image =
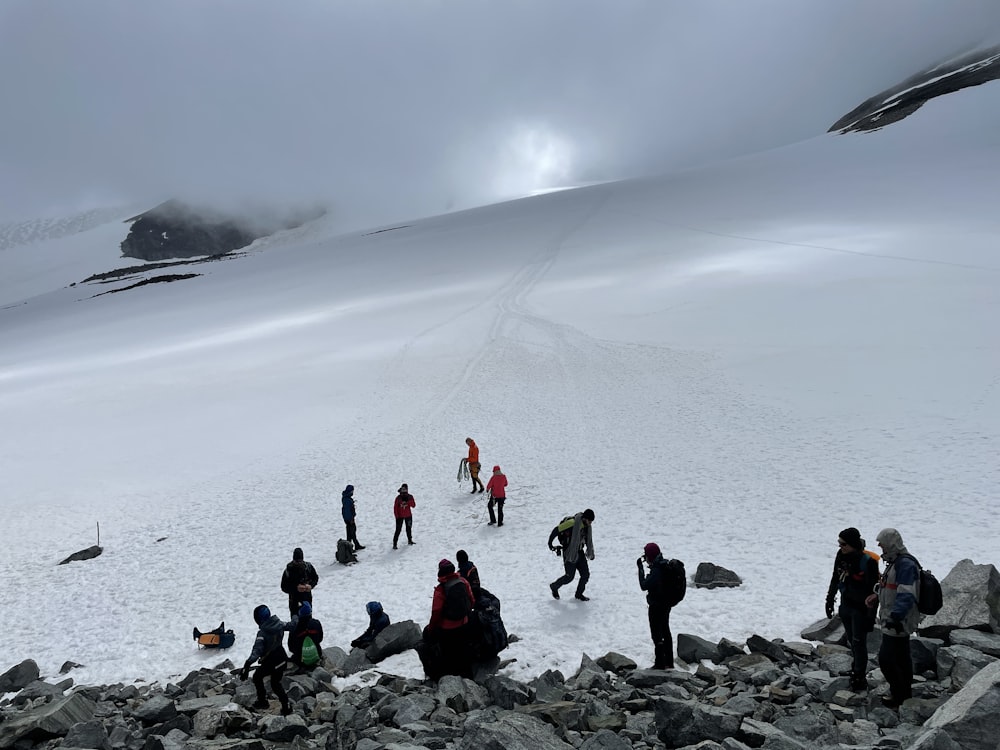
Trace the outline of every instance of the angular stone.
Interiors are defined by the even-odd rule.
[[[919,726],[926,722],[946,700],[946,696],[936,698],[914,698],[904,701],[899,708],[899,715],[902,722]]]
[[[67,733],[62,744],[67,747],[82,748],[90,750],[110,750],[110,743],[108,734],[104,725],[101,721],[95,719],[74,724]]]
[[[203,697],[180,701],[174,705],[178,713],[190,714],[194,714],[206,708],[219,708],[224,706],[231,702],[232,698],[226,694],[219,694]]]
[[[63,565],[75,561],[82,561],[95,558],[101,555],[103,551],[102,547],[95,545],[76,552],[59,562],[59,565]]]
[[[658,738],[669,747],[680,747],[707,739],[718,741],[736,735],[742,718],[739,714],[712,706],[706,706],[690,701],[679,700],[674,698],[662,698],[654,701],[654,712]]]
[[[220,734],[227,735],[248,729],[254,725],[255,721],[254,717],[249,711],[233,702],[230,702],[221,706],[214,706],[203,708],[194,715],[192,730],[194,735],[200,737],[214,737]]]
[[[940,679],[950,676],[954,686],[960,689],[978,672],[989,664],[998,661],[995,657],[989,656],[973,648],[958,645],[943,648],[938,651],[938,667],[937,672]]]
[[[396,623],[392,623],[377,635],[374,642],[365,650],[366,657],[371,663],[376,664],[390,656],[402,653],[413,648],[420,642],[422,635],[420,627],[413,620],[406,620]]]
[[[526,705],[535,701],[535,691],[527,685],[507,677],[498,675],[494,675],[485,680],[484,685],[493,704],[510,711],[517,705]]]
[[[174,717],[177,713],[175,702],[168,697],[162,694],[152,696],[133,711],[133,716],[142,722],[147,725],[162,723]]]
[[[726,638],[722,638],[717,645],[717,651],[720,663],[730,658],[742,656],[746,654],[746,647],[744,643],[739,643]]]
[[[949,635],[950,641],[952,645],[961,645],[973,648],[985,654],[996,657],[1000,657],[1000,634],[986,633],[975,630],[963,629],[951,631]]]
[[[698,564],[694,578],[694,583],[697,588],[737,587],[742,584],[742,580],[735,572],[709,562],[702,562]]]
[[[1000,714],[1000,660],[989,665],[973,676],[963,688],[939,708],[924,725],[924,730],[941,729],[964,750],[996,750],[998,739],[998,727],[997,718]]]
[[[920,633],[929,637],[944,638],[954,629],[973,629],[1000,634],[1000,571],[992,564],[976,565],[972,560],[962,559],[942,581],[943,605],[940,611],[935,615],[924,618],[920,625]]]
[[[294,713],[288,716],[266,716],[261,722],[261,736],[265,739],[274,742],[291,742],[298,737],[310,737],[311,733],[302,717]]]
[[[687,662],[693,664],[705,659],[715,662],[721,662],[720,654],[718,646],[705,639],[695,635],[680,632],[676,638],[677,656]]]
[[[37,663],[31,659],[27,659],[10,668],[0,676],[0,693],[20,691],[28,685],[39,679],[40,674]]]
[[[0,750],[11,747],[20,739],[26,739],[35,742],[65,735],[74,724],[93,719],[96,707],[95,703],[81,694],[74,693],[38,707],[26,710],[12,718],[0,723]]]
[[[610,652],[596,660],[597,665],[603,670],[619,674],[636,669],[638,665],[635,661],[621,654],[614,652]]]
[[[916,636],[911,637],[911,659],[913,663],[914,673],[921,674],[928,671],[937,672],[937,657],[939,649],[944,645],[943,641],[939,639],[927,638]]]
[[[520,708],[514,712],[505,712],[494,720],[469,723],[456,750],[572,750],[573,746],[558,737],[553,728],[540,719],[521,712]]]
[[[59,687],[41,680],[36,680],[25,687],[16,695],[12,702],[16,705],[22,705],[38,698],[44,698],[48,699],[57,696],[62,695],[64,691]]]
[[[581,744],[579,750],[631,750],[632,744],[614,732],[608,729],[599,729],[595,733]]]
[[[747,718],[743,720],[736,735],[737,739],[754,748],[765,747],[776,750],[812,750],[805,745],[790,738],[778,728],[766,722]]]
[[[964,750],[963,747],[956,742],[942,729],[932,729],[921,734],[913,744],[909,746],[909,750]]]
[[[557,670],[547,670],[529,683],[529,686],[535,690],[536,694],[536,699],[540,702],[552,702],[564,700],[568,692],[565,682],[564,676]]]
[[[581,730],[586,729],[585,720],[586,705],[573,701],[560,701],[555,703],[533,704],[515,707],[515,711],[535,718],[563,729]]]
[[[748,650],[752,653],[756,653],[763,654],[776,663],[783,664],[789,662],[789,657],[782,647],[776,642],[767,640],[761,636],[754,634],[747,641]]]
[[[605,690],[610,689],[610,684],[604,670],[592,659],[585,652],[581,658],[581,666],[575,675],[567,681],[567,688],[571,690],[590,690],[595,688]]]
[[[838,690],[833,696],[830,702],[843,707],[856,707],[864,704],[864,698],[862,694],[847,690]]]
[[[820,641],[826,643],[839,643],[844,637],[844,628],[839,616],[835,616],[830,619],[824,618],[816,621],[801,631],[799,636],[809,641]]]
[[[395,708],[392,715],[392,722],[399,727],[428,718],[437,706],[436,700],[429,695],[415,694],[402,696],[391,705]]]

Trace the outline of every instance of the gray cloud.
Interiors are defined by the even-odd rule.
[[[351,224],[386,221],[468,205],[549,183],[627,177],[773,146],[820,134],[839,116],[872,94],[939,58],[994,37],[1000,26],[1000,6],[993,0],[841,0],[836,3],[807,3],[800,0],[655,2],[576,0],[348,1],[178,0],[139,3],[7,1],[0,10],[0,215],[31,214],[95,204],[153,202],[173,196],[219,204],[248,201],[288,204],[326,201]]]

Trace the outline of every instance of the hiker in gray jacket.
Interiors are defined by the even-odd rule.
[[[877,601],[879,607],[878,618],[882,636],[878,657],[879,666],[889,684],[890,694],[882,699],[883,704],[890,708],[896,708],[904,701],[912,697],[913,670],[910,647],[910,636],[917,630],[920,614],[917,605],[918,595],[919,568],[903,543],[900,533],[895,528],[884,528],[877,536],[877,542],[882,551],[882,559],[887,565],[876,587],[876,593],[869,597],[867,602],[871,607]]]
[[[240,676],[242,680],[247,680],[252,664],[259,660],[260,664],[253,677],[257,698],[252,707],[260,709],[268,707],[264,685],[264,678],[270,675],[272,687],[281,704],[281,715],[289,715],[292,711],[289,699],[281,684],[288,656],[283,645],[284,633],[295,628],[298,622],[298,614],[294,615],[288,623],[283,622],[277,615],[273,615],[266,605],[259,605],[253,612],[254,619],[259,628],[250,655],[241,669]]]
[[[562,556],[565,574],[549,585],[553,598],[560,599],[558,588],[571,582],[579,571],[580,577],[576,589],[575,598],[581,601],[589,601],[589,597],[585,596],[584,591],[590,576],[588,561],[595,558],[591,527],[596,515],[591,508],[566,519],[554,527],[548,540],[549,548]],[[554,546],[552,542],[558,538],[560,546]]]

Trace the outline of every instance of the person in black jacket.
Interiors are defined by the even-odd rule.
[[[318,584],[318,575],[312,564],[304,560],[304,554],[302,548],[294,548],[293,553],[293,559],[286,566],[281,579],[281,590],[287,594],[290,616],[296,617],[302,602],[312,602],[312,589]]]
[[[346,529],[346,539],[354,544],[354,550],[362,550],[366,548],[357,540],[356,509],[355,501],[353,497],[354,489],[354,485],[347,485],[342,494],[342,513]]]
[[[456,554],[456,558],[459,564],[458,569],[459,574],[468,581],[472,590],[474,596],[478,598],[478,593],[481,587],[479,575],[478,571],[475,565],[469,558],[468,553],[464,550],[459,550]]]
[[[323,657],[321,644],[324,634],[321,622],[312,616],[312,608],[310,602],[305,602],[299,607],[298,620],[288,637],[288,650],[290,654],[289,661],[301,667],[311,668],[314,664],[303,664],[302,653],[304,643],[307,636],[311,639],[316,647],[320,664]]]
[[[866,605],[866,600],[873,592],[879,578],[878,564],[874,558],[865,552],[865,542],[855,527],[842,530],[838,536],[838,551],[835,558],[833,571],[827,593],[825,613],[828,618],[833,618],[835,595],[839,590],[840,602],[838,614],[844,626],[847,643],[852,653],[851,689],[865,691],[868,687],[866,675],[868,661],[867,634],[874,629],[875,609]]]
[[[266,605],[259,605],[254,609],[253,616],[259,628],[251,653],[241,669],[240,676],[242,680],[247,680],[252,663],[259,660],[260,664],[253,677],[257,697],[254,707],[260,709],[269,707],[264,686],[264,679],[270,675],[272,687],[281,704],[281,715],[289,715],[292,711],[289,699],[281,684],[288,656],[283,646],[284,632],[292,629],[297,625],[298,618],[296,614],[289,623],[284,623],[277,616],[272,614]]]
[[[373,643],[377,635],[383,630],[390,625],[390,618],[384,611],[380,602],[376,601],[369,601],[365,607],[370,619],[368,628],[359,636],[351,642],[351,646],[355,648],[366,648]]]
[[[650,633],[654,646],[654,660],[653,669],[673,669],[673,642],[669,621],[671,606],[667,601],[666,580],[663,570],[664,560],[657,543],[651,542],[644,546],[644,554],[637,559],[638,576],[640,589],[647,592],[648,618]],[[644,573],[644,562],[650,569],[648,576]]]

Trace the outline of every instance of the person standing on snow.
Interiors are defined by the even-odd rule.
[[[471,476],[473,486],[470,495],[479,492],[483,492],[485,488],[479,477],[481,466],[479,459],[479,450],[477,445],[471,437],[467,437],[465,441],[468,447],[467,465]]]
[[[872,556],[865,552],[865,542],[856,528],[849,527],[838,534],[838,549],[827,594],[825,612],[828,618],[833,618],[835,595],[839,590],[840,596],[839,616],[843,624],[848,645],[852,653],[851,689],[863,691],[868,688],[866,675],[868,661],[867,634],[874,629],[875,608],[867,605],[866,600],[874,591],[879,578],[878,564]]]
[[[405,523],[406,532],[409,546],[415,544],[412,537],[412,508],[416,505],[414,497],[409,494],[407,484],[403,483],[398,490],[398,494],[394,502],[393,510],[395,519],[395,531],[393,539],[393,550],[397,549],[398,540],[402,529]]]
[[[575,598],[581,601],[589,601],[589,597],[585,596],[584,591],[590,576],[588,561],[595,558],[591,527],[596,515],[592,509],[586,510],[562,521],[553,528],[548,541],[549,549],[562,555],[565,574],[549,585],[553,598],[560,599],[558,589],[563,585],[570,583],[579,571],[580,577],[576,590]],[[561,547],[554,546],[553,541],[559,538]]]
[[[303,550],[297,547],[293,551],[293,559],[286,566],[281,579],[281,590],[288,595],[290,616],[296,617],[302,602],[312,602],[312,590],[318,583],[318,575],[312,564],[304,560]]]
[[[499,465],[493,466],[493,473],[486,486],[489,495],[488,508],[490,520],[489,525],[503,526],[504,520],[504,514],[503,510],[506,497],[507,480],[504,474],[502,473]],[[496,516],[494,513],[494,504],[497,508]]]
[[[292,711],[289,699],[281,684],[288,656],[282,644],[285,631],[293,629],[298,621],[298,614],[294,615],[289,623],[284,623],[276,615],[272,615],[267,605],[259,605],[254,609],[253,616],[259,629],[250,654],[240,671],[240,678],[245,681],[248,677],[251,665],[259,659],[260,663],[253,677],[257,697],[253,708],[264,709],[269,707],[264,686],[264,678],[270,675],[272,689],[280,701],[282,715],[290,715]]]
[[[346,537],[347,541],[352,542],[355,550],[361,550],[366,548],[357,540],[356,525],[356,512],[355,501],[353,497],[354,487],[355,486],[348,484],[342,494],[342,514],[345,522],[346,530]]]
[[[657,544],[652,541],[644,546],[644,554],[637,559],[638,576],[640,589],[647,592],[648,618],[650,633],[654,646],[654,662],[652,669],[662,670],[674,668],[673,655],[673,643],[669,620],[672,607],[668,598],[667,581],[664,568],[666,563]],[[649,575],[645,574],[644,563],[648,565],[650,570]]]
[[[915,632],[919,623],[920,615],[917,607],[919,571],[918,565],[905,546],[899,532],[893,528],[885,528],[878,533],[877,542],[882,551],[882,558],[888,564],[880,579],[875,594],[870,595],[866,603],[871,606],[878,602],[878,621],[883,635],[878,655],[879,666],[889,685],[890,693],[881,700],[887,708],[898,708],[901,703],[912,697],[913,668],[910,647],[910,635]]]

